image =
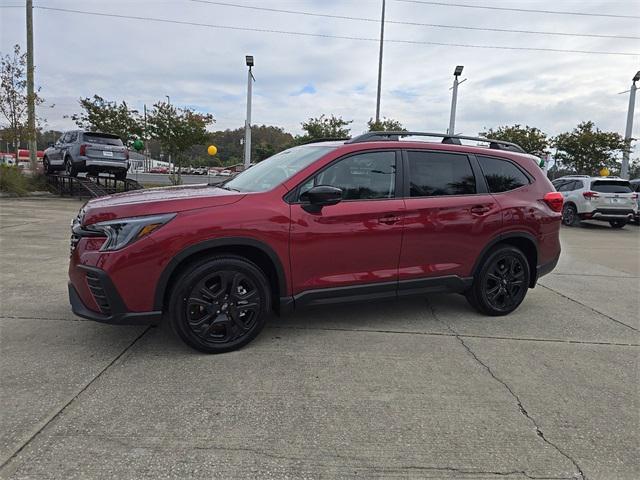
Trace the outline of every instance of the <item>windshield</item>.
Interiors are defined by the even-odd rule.
[[[262,192],[270,190],[277,186],[334,149],[336,147],[311,145],[294,147],[279,153],[251,167],[224,184],[224,188],[245,192]]]

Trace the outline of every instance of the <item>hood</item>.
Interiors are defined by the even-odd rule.
[[[101,197],[88,201],[83,208],[83,225],[114,219],[156,214],[180,212],[188,210],[212,207],[232,204],[243,198],[245,194],[205,184],[193,185],[175,186],[145,189]]]

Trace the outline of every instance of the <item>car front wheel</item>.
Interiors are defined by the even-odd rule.
[[[70,157],[66,157],[64,164],[66,174],[71,177],[76,177],[78,173],[78,171],[74,165],[73,162]]]
[[[521,304],[525,297],[530,283],[530,268],[526,257],[518,248],[508,245],[500,245],[492,250],[485,260],[475,277],[472,287],[466,293],[466,298],[472,306],[482,313],[492,316],[501,316],[512,312]]]
[[[210,257],[186,268],[175,282],[171,294],[168,311],[172,328],[184,342],[193,348],[206,353],[225,353],[240,348],[254,339],[263,328],[271,308],[271,300],[269,284],[265,275],[256,265],[241,257],[230,255]]]

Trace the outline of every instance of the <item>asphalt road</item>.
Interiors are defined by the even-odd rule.
[[[15,479],[40,478],[70,479],[77,478],[149,479],[164,478],[429,478],[448,479],[539,478],[640,479],[639,325],[640,229],[630,225],[619,231],[600,225],[562,230],[563,254],[558,268],[531,291],[520,309],[508,317],[486,318],[471,310],[460,295],[438,295],[403,301],[313,309],[272,321],[258,339],[240,351],[213,357],[196,353],[177,340],[167,328],[117,327],[80,320],[70,313],[66,292],[69,222],[82,203],[73,199],[0,199],[0,374],[0,477]]]

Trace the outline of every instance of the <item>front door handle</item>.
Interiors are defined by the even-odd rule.
[[[484,205],[478,205],[471,207],[471,209],[470,210],[472,214],[477,215],[483,215],[487,213],[491,210],[491,207]]]
[[[390,225],[394,224],[400,221],[400,217],[393,215],[389,215],[379,218],[379,223]]]

